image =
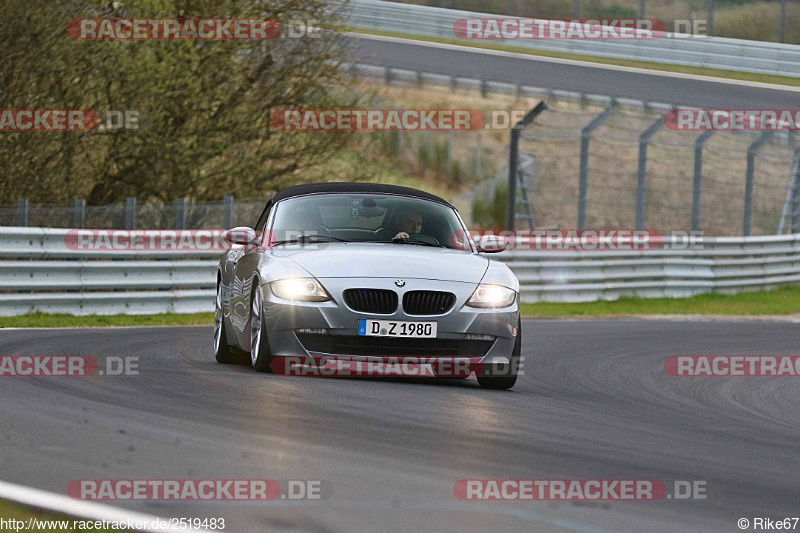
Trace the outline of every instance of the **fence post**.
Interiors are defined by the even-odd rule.
[[[643,229],[646,205],[646,179],[647,149],[650,138],[664,125],[664,116],[662,115],[640,136],[639,143],[638,178],[637,179],[637,197],[636,208],[635,229],[639,230]]]
[[[185,197],[181,197],[176,200],[175,205],[175,229],[186,229],[186,208],[187,202]]]
[[[387,86],[391,84],[391,68],[387,67],[386,67],[384,71],[384,84],[387,85]]]
[[[510,138],[509,161],[508,167],[509,171],[508,178],[507,209],[507,230],[513,231],[515,227],[516,202],[516,191],[518,167],[518,150],[520,130],[516,125],[510,132]]]
[[[476,178],[480,176],[482,171],[482,159],[483,155],[482,140],[482,135],[478,134],[476,138],[475,155],[474,175]]]
[[[224,213],[223,226],[226,230],[232,228],[232,214],[234,201],[234,197],[231,195],[226,195],[223,200],[224,206]]]
[[[78,229],[84,228],[85,221],[85,217],[86,203],[85,199],[75,199],[74,203],[73,216],[73,222],[72,227]]]
[[[519,141],[521,130],[528,125],[542,112],[547,109],[547,105],[544,101],[540,101],[537,105],[522,118],[511,130],[510,137],[508,173],[507,217],[507,229],[513,231],[515,227],[516,211],[516,187],[518,179],[519,149]]]
[[[589,144],[592,132],[606,120],[615,110],[615,102],[612,100],[611,106],[607,107],[604,111],[592,120],[581,132],[580,172],[579,178],[578,214],[577,229],[585,229],[586,205],[586,201],[588,186],[588,170]]]
[[[754,176],[754,159],[757,152],[763,144],[769,141],[772,136],[773,132],[769,131],[765,131],[748,147],[747,155],[746,184],[743,221],[743,236],[750,236],[751,232],[752,204],[752,195]]]
[[[125,207],[125,229],[131,230],[136,228],[135,224],[136,212],[136,197],[127,197]]]
[[[701,200],[702,167],[703,159],[703,150],[704,144],[709,137],[714,134],[714,130],[709,130],[700,135],[695,141],[694,164],[693,196],[691,228],[693,232],[699,231],[700,212]]]
[[[28,226],[29,203],[28,199],[18,199],[16,208],[15,225],[17,226]]]
[[[800,233],[800,165],[798,163],[797,172],[795,175],[795,186],[791,209],[792,209],[791,222],[791,232],[794,234]],[[800,149],[796,153],[796,155],[800,164]]]

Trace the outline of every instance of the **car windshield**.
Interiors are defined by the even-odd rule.
[[[287,199],[278,203],[272,228],[274,242],[285,243],[297,242],[304,243],[329,242],[389,242],[470,250],[470,245],[465,236],[466,231],[452,207],[435,202],[411,197],[387,194],[335,194],[317,194]]]

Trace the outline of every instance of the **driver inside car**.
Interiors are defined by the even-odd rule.
[[[409,239],[411,235],[422,233],[422,217],[419,212],[411,211],[406,211],[403,215],[396,219],[395,227],[399,231],[392,239]],[[454,235],[451,239],[453,246],[457,248],[464,248],[466,244],[459,238]]]
[[[403,214],[402,216],[397,219],[395,225],[398,232],[394,237],[394,239],[408,239],[411,234],[420,233],[422,229],[422,217],[418,212],[408,211]]]

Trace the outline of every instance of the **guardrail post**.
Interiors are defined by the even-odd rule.
[[[639,230],[643,229],[646,205],[646,177],[647,149],[650,138],[664,125],[664,116],[662,115],[659,119],[652,124],[640,137],[639,142],[639,156],[638,167],[637,190],[635,229]]]
[[[229,229],[233,227],[232,222],[232,214],[234,202],[234,197],[231,195],[226,195],[223,200],[224,206],[224,215],[223,226],[225,229]]]
[[[519,141],[521,130],[528,125],[542,112],[548,108],[544,101],[541,101],[530,111],[511,129],[509,150],[507,210],[507,229],[513,231],[515,227],[516,211],[516,187],[518,179],[519,147]]]
[[[764,131],[749,147],[747,153],[746,185],[745,194],[745,200],[743,220],[743,236],[750,236],[751,232],[752,202],[752,195],[754,176],[754,165],[755,155],[762,145],[769,141],[773,134],[771,131]]]
[[[480,83],[480,88],[481,96],[486,99],[488,90],[487,85],[488,85],[486,80],[481,78]]]
[[[577,229],[585,229],[586,205],[586,201],[588,186],[588,170],[589,144],[592,132],[606,120],[609,116],[615,112],[615,102],[612,100],[611,106],[607,107],[604,111],[592,120],[581,132],[580,172],[579,178],[578,214]]]
[[[384,71],[384,84],[387,85],[387,86],[391,84],[391,68],[387,67],[386,67]]]
[[[702,166],[703,160],[703,147],[706,140],[714,134],[714,130],[709,130],[700,135],[695,141],[694,154],[694,169],[693,192],[692,217],[691,227],[693,232],[699,231],[700,212],[701,200]]]
[[[73,216],[73,220],[72,227],[78,229],[84,228],[85,221],[86,199],[75,199],[74,203]]]
[[[185,197],[181,197],[176,200],[175,207],[175,229],[186,229],[186,211],[187,201]]]
[[[16,207],[15,226],[28,226],[28,221],[29,203],[28,199],[18,199]]]
[[[127,197],[125,207],[125,229],[131,230],[135,228],[136,204],[136,197]]]

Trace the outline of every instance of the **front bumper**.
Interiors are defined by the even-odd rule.
[[[268,341],[274,357],[301,357],[319,364],[334,360],[368,361],[378,359],[390,362],[399,358],[467,360],[483,364],[503,364],[509,361],[515,344],[519,319],[519,297],[510,307],[499,309],[481,309],[464,305],[478,284],[435,280],[407,279],[404,288],[396,287],[394,278],[319,278],[333,299],[326,302],[293,302],[277,298],[267,285],[263,286],[265,324]],[[354,311],[345,304],[342,294],[347,288],[369,288],[394,290],[401,302],[406,291],[415,290],[447,291],[456,295],[455,305],[447,312],[439,315],[407,315],[400,304],[393,314],[371,314]],[[437,339],[413,339],[390,337],[370,337],[357,335],[358,320],[364,318],[405,321],[437,321]]]

